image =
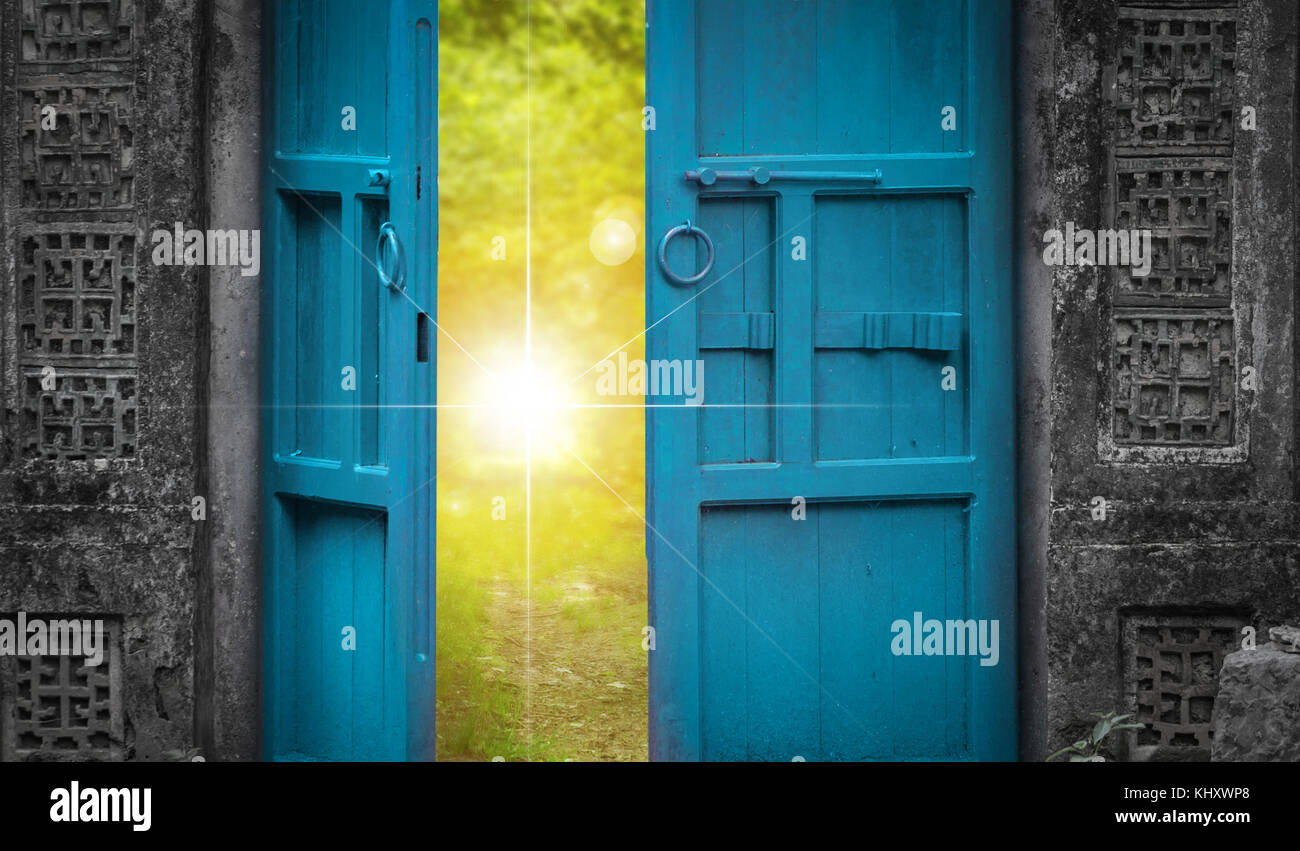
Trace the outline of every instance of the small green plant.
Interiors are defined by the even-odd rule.
[[[1088,737],[1080,740],[1050,755],[1045,761],[1051,761],[1057,757],[1069,753],[1069,762],[1081,762],[1104,761],[1099,755],[1099,751],[1106,736],[1111,732],[1117,730],[1142,729],[1145,725],[1138,723],[1123,723],[1132,714],[1116,715],[1114,711],[1106,713],[1091,713],[1099,718]]]

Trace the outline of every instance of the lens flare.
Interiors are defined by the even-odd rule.
[[[637,238],[635,229],[625,221],[615,218],[606,218],[594,227],[589,238],[589,246],[592,253],[601,263],[610,266],[618,266],[627,262],[635,254]]]
[[[560,378],[557,373],[536,364],[530,369],[528,365],[521,363],[493,370],[493,377],[486,381],[484,395],[480,402],[490,424],[483,436],[497,438],[505,449],[522,451],[526,442],[531,443],[533,454],[547,457],[563,453],[562,445],[571,441],[569,415],[572,409],[568,383]]]

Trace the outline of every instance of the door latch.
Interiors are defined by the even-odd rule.
[[[877,184],[884,178],[880,169],[860,172],[806,171],[771,171],[763,167],[754,167],[741,171],[716,170],[712,168],[705,167],[697,170],[687,170],[684,175],[686,180],[695,181],[704,186],[710,186],[719,181],[742,181],[751,182],[756,185],[764,185],[774,180],[830,182],[867,182]]]

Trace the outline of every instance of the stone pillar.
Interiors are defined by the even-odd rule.
[[[259,499],[261,442],[259,397],[261,275],[244,275],[239,267],[213,267],[208,270],[209,334],[207,368],[206,475],[204,489],[208,497],[207,573],[200,592],[211,617],[206,626],[210,667],[203,665],[198,688],[201,694],[200,739],[206,752],[221,760],[252,760],[260,757],[260,525]],[[206,97],[205,158],[208,227],[225,229],[261,228],[262,152],[261,0],[229,0],[210,5],[205,78]]]
[[[152,265],[150,233],[198,217],[201,131],[197,72],[202,20],[194,0],[0,0],[0,170],[4,201],[0,216],[0,379],[4,399],[0,448],[0,613],[72,616],[107,621],[111,647],[105,664],[91,670],[74,656],[0,657],[0,759],[176,759],[194,748],[197,546],[200,525],[191,518],[199,467],[201,267]]]

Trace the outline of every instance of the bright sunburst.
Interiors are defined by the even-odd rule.
[[[523,452],[530,436],[533,457],[557,457],[564,452],[562,445],[570,441],[572,403],[568,383],[555,371],[541,363],[525,364],[520,358],[518,362],[506,364],[492,370],[492,376],[484,378],[482,398],[478,400],[490,437],[499,442],[502,450]]]

